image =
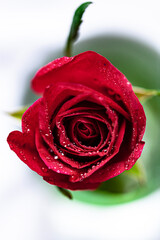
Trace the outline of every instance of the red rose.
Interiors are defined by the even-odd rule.
[[[135,95],[130,84],[124,75],[120,72],[106,59],[102,56],[94,52],[88,51],[71,58],[65,57],[53,61],[39,70],[32,81],[32,89],[38,93],[43,93],[43,97],[37,100],[24,114],[22,118],[22,133],[18,131],[11,132],[8,137],[8,142],[11,148],[18,156],[21,160],[40,175],[48,182],[57,186],[73,190],[84,189],[96,189],[100,183],[116,176],[132,167],[140,156],[144,145],[142,138],[144,134],[146,121],[144,110],[138,99]]]

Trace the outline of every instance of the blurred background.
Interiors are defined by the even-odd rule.
[[[17,109],[24,104],[30,104],[36,99],[29,89],[30,81],[40,66],[62,55],[75,9],[84,1],[64,0],[27,0],[14,0],[0,0],[0,91],[0,149],[1,153],[0,162],[0,239],[7,240],[45,240],[107,240],[133,240],[160,240],[160,191],[156,190],[147,196],[132,202],[113,206],[90,204],[76,199],[71,201],[64,197],[52,186],[45,182],[20,161],[16,155],[10,151],[6,141],[9,132],[20,128],[20,123],[9,117],[6,113]],[[74,54],[86,50],[96,50],[101,54],[105,53],[108,57],[132,82],[132,76],[139,76],[133,79],[140,86],[160,89],[160,78],[158,73],[159,65],[160,37],[160,30],[159,26],[160,18],[159,14],[160,4],[158,0],[147,1],[141,0],[130,1],[124,0],[119,1],[95,0],[93,4],[88,7],[83,17],[83,22],[80,29],[80,36],[74,47]],[[134,58],[135,70],[128,71],[129,67],[128,59],[133,58],[134,53],[141,54],[142,58]],[[137,69],[139,65],[146,72],[145,77],[140,75],[141,71]],[[158,129],[155,139],[158,147],[159,134]],[[159,109],[159,103],[154,103],[154,110]],[[157,118],[155,126],[158,126],[160,118]],[[151,153],[145,151],[144,157]],[[139,78],[143,80],[138,82]]]

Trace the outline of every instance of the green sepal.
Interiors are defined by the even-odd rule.
[[[146,174],[144,170],[144,168],[138,161],[131,169],[124,172],[124,174],[125,174],[134,179],[138,181],[140,185],[144,185],[145,184],[147,180],[146,179]]]
[[[9,115],[20,120],[21,120],[22,116],[26,110],[27,110],[29,106],[23,106],[22,108],[17,111],[13,112],[9,113],[11,112],[8,112]]]
[[[149,99],[154,96],[160,96],[160,90],[151,89],[147,89],[135,86],[133,86],[133,90],[138,98],[139,98],[140,101],[143,102]]]
[[[78,33],[80,25],[82,22],[82,18],[83,14],[88,6],[93,2],[86,2],[82,4],[76,9],[74,16],[73,17],[73,18],[69,34],[66,45],[65,54],[66,56],[70,57],[71,55],[71,50],[72,44],[78,37]]]
[[[66,197],[70,199],[70,200],[74,198],[73,197],[70,191],[66,189],[59,187],[57,187],[60,192]]]

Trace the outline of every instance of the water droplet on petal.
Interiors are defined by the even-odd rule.
[[[129,165],[127,163],[125,166],[126,171],[128,169]]]
[[[102,97],[98,97],[98,98],[101,102],[103,99]]]
[[[48,170],[44,167],[42,167],[42,171],[46,173]]]
[[[28,134],[30,132],[30,128],[28,128],[27,130]]]

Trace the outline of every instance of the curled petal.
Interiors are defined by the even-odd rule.
[[[113,150],[113,153],[97,162],[93,165],[87,169],[85,169],[78,174],[70,178],[72,182],[77,182],[89,177],[89,176],[93,176],[91,175],[95,173],[93,172],[98,172],[102,169],[104,169],[108,162],[109,165],[109,163],[114,157],[119,151],[119,149],[123,140],[124,135],[125,131],[126,121],[123,121],[117,140],[117,141]],[[94,182],[96,182],[95,180]]]
[[[65,188],[71,190],[94,190],[101,184],[99,183],[90,183],[83,181],[84,182],[79,182],[73,183],[69,181],[68,177],[67,177],[64,175],[56,174],[58,173],[53,173],[52,176],[48,177],[44,177],[43,179],[49,183],[55,185],[59,187]]]
[[[31,145],[30,138],[27,134],[24,134],[18,131],[14,131],[10,133],[7,139],[9,145],[11,149],[12,150],[16,153],[18,157],[34,171],[38,173],[39,175],[44,176],[50,176],[50,172],[45,164],[40,157],[35,147]]]
[[[97,180],[101,182],[105,181],[118,175],[126,170],[128,170],[134,165],[137,160],[141,155],[144,146],[144,142],[139,142],[141,143],[138,143],[132,153],[130,154],[124,151],[121,151],[121,153],[117,155],[113,158],[111,162],[109,162],[102,168],[97,171],[92,175],[88,178],[87,177],[87,182],[92,183],[96,182]],[[128,161],[129,159],[129,163]]]
[[[47,148],[45,144],[43,139],[40,134],[38,130],[36,133],[36,144],[37,150],[41,158],[44,162],[48,168],[58,173],[63,174],[70,175],[74,175],[74,170],[70,165],[69,167],[60,160],[62,159],[59,159],[58,155],[57,155],[52,151]]]

